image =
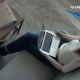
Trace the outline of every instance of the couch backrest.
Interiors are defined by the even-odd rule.
[[[26,51],[21,51],[23,52],[19,52],[21,53],[19,54],[11,61],[0,71],[0,80],[53,80],[53,79],[58,72],[58,70],[45,65],[46,64],[44,64],[36,58],[31,54],[30,53]]]

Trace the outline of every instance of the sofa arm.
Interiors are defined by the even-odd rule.
[[[25,50],[23,51],[22,51],[12,60],[0,71],[0,80],[53,80],[53,79],[56,75],[57,73],[58,75],[58,70],[45,65],[46,64],[44,64],[36,58],[31,54]]]

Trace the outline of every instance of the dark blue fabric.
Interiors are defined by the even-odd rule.
[[[64,42],[60,40],[60,42],[58,48],[64,43]]]

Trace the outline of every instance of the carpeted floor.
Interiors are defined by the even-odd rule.
[[[80,32],[77,27],[79,25],[75,23],[78,23],[80,19],[77,18],[72,16],[71,15],[65,12],[64,13],[64,9],[68,9],[70,10],[69,6],[74,3],[79,3],[74,1],[76,0],[68,1],[70,0],[63,1],[65,0],[59,1],[61,0],[53,0],[55,1],[51,0],[7,0],[8,4],[14,8],[24,19],[24,21],[23,25],[19,34],[16,34],[14,35],[6,41],[3,45],[5,45],[15,40],[21,36],[22,35],[29,31],[33,31],[40,32],[40,31],[42,27],[43,22],[44,22],[46,29],[54,31],[59,30],[57,31],[63,30],[65,30],[70,34],[76,35],[80,34]],[[1,69],[10,61],[19,53],[14,53],[3,57],[0,57],[0,69]],[[57,5],[54,4],[56,3]],[[69,18],[68,15],[70,16]],[[74,18],[74,23],[73,21]],[[65,16],[66,14],[67,16]]]

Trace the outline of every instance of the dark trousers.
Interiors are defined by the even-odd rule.
[[[28,51],[41,61],[46,64],[50,66],[52,66],[52,64],[44,57],[46,56],[43,56],[39,50],[37,45],[37,41],[39,36],[39,33],[35,32],[32,32],[30,31],[28,32],[16,40],[9,44],[5,46],[5,48],[8,54],[15,52],[18,52],[25,49],[26,50]],[[63,45],[63,42],[61,41],[59,47],[60,47],[62,43]],[[56,60],[57,60],[57,58],[53,58]]]

